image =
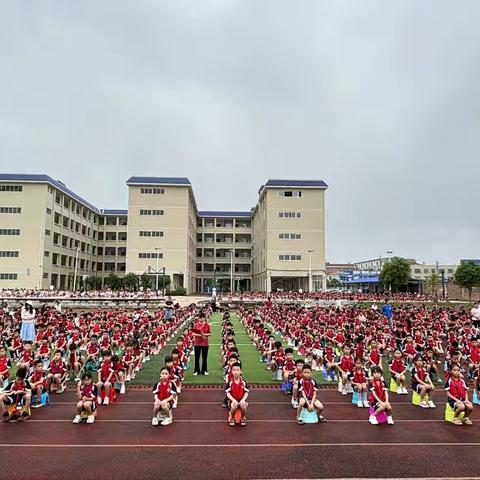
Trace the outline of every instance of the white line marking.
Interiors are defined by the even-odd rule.
[[[369,443],[304,443],[296,444],[292,443],[250,444],[21,444],[17,443],[13,444],[0,444],[0,447],[11,448],[21,447],[28,448],[86,448],[90,449],[105,448],[143,448],[147,449],[158,448],[224,448],[228,449],[237,448],[294,448],[317,447],[383,447],[416,447],[431,446],[460,447],[476,447],[480,446],[480,442],[446,443],[447,442],[396,443],[380,443],[371,442]],[[479,477],[470,477],[474,479]]]
[[[100,419],[95,421],[95,423],[150,423],[152,420],[144,419]],[[227,423],[226,419],[183,419],[181,420],[174,420],[174,423]],[[404,420],[395,420],[395,423],[448,423],[443,419],[406,419]],[[295,419],[254,419],[252,420],[248,420],[249,423],[295,423]],[[31,419],[26,421],[29,423],[71,423],[72,421],[68,419]],[[363,419],[330,419],[326,423],[368,423],[368,418]]]

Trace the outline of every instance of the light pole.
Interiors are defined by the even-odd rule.
[[[230,288],[232,296],[233,296],[233,258],[234,250],[232,249],[230,249],[231,261],[231,270],[230,275],[231,273],[230,284]]]
[[[76,282],[78,265],[78,261],[79,251],[80,247],[78,246],[77,245],[75,261],[74,276],[73,289],[75,292],[76,288]]]
[[[157,247],[155,248],[154,248],[156,259],[156,292],[158,295],[158,284],[159,266],[159,252],[161,249]]]
[[[309,292],[313,291],[312,290],[313,285],[312,278],[312,252],[313,254],[314,250],[308,250],[309,256]]]

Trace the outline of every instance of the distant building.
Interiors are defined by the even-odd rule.
[[[381,257],[373,259],[354,263],[355,269],[361,271],[380,272],[385,264],[389,262],[392,257]],[[405,259],[411,264],[416,264],[416,259]]]
[[[446,280],[452,280],[458,265],[434,264],[417,263],[411,266],[411,278],[418,280],[425,280],[433,274],[441,275],[443,271]]]
[[[331,263],[327,262],[325,267],[326,271],[327,280],[336,279],[340,280],[341,274],[345,271],[350,271],[354,269],[354,265],[350,263]]]
[[[467,264],[472,263],[476,265],[480,265],[480,259],[460,259],[460,264]]]

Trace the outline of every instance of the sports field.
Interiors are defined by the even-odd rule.
[[[480,423],[475,422],[472,427],[457,427],[444,421],[445,393],[439,388],[432,396],[438,408],[425,410],[411,405],[410,397],[392,395],[395,425],[369,425],[367,410],[352,405],[350,396],[342,396],[330,385],[319,390],[319,397],[324,404],[327,423],[300,426],[295,423],[295,414],[288,397],[272,385],[271,374],[259,360],[259,355],[236,316],[232,317],[245,378],[251,384],[257,385],[251,390],[249,401],[248,424],[246,428],[227,426],[225,409],[220,406],[223,399],[220,353],[220,333],[221,315],[211,316],[212,332],[209,360],[209,376],[192,377],[192,363],[186,375],[186,386],[182,392],[172,425],[165,427],[151,427],[152,394],[149,386],[154,383],[165,352],[169,352],[176,338],[171,339],[164,352],[153,358],[137,376],[134,386],[127,387],[127,393],[111,405],[100,407],[97,419],[93,425],[72,425],[74,398],[72,390],[60,396],[52,395],[50,406],[35,411],[33,418],[25,423],[1,424],[0,458],[3,465],[22,465],[9,469],[8,479],[64,479],[74,471],[82,471],[81,479],[155,479],[159,478],[222,479],[239,479],[399,477],[476,478],[480,469]]]

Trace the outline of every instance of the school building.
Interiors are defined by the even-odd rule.
[[[13,174],[0,174],[0,288],[42,288],[69,289],[80,288],[85,278],[92,275],[103,280],[112,273],[122,277],[131,272],[140,275],[147,273],[154,282],[163,272],[170,277],[170,289],[184,288],[190,293],[209,291],[214,285],[220,290],[252,290],[301,289],[309,291],[326,289],[324,197],[327,186],[325,182],[314,180],[269,180],[260,188],[257,204],[248,211],[198,211],[192,185],[187,178],[134,176],[127,180],[128,209],[100,209],[69,189],[65,184],[47,175]]]

